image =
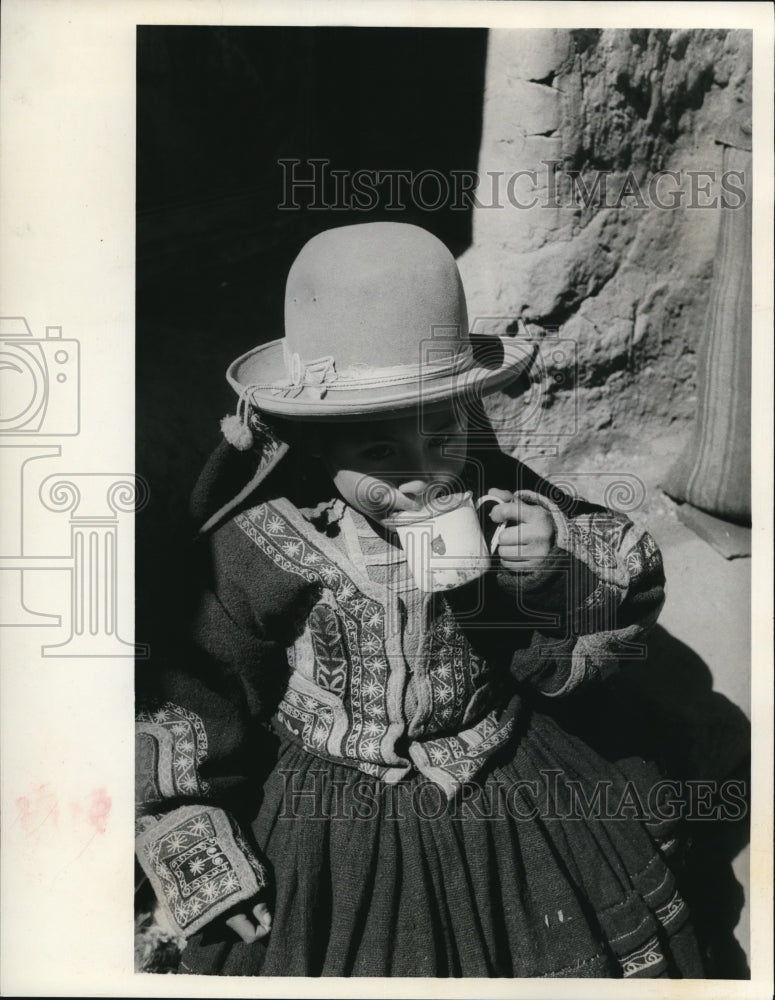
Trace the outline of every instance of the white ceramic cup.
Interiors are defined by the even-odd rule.
[[[427,592],[443,591],[464,585],[484,574],[489,567],[504,525],[499,525],[493,537],[489,553],[476,512],[484,502],[504,503],[500,498],[487,493],[474,503],[470,492],[436,498],[417,511],[400,511],[386,518],[382,523],[397,533],[415,583],[420,590]]]

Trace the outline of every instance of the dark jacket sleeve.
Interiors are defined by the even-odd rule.
[[[527,644],[516,649],[510,666],[517,679],[528,681],[546,695],[560,697],[591,681],[602,679],[614,671],[623,658],[642,658],[645,654],[644,640],[657,619],[664,602],[664,575],[660,551],[649,533],[637,527],[626,515],[605,508],[566,510],[545,495],[530,491],[517,494],[523,499],[540,504],[551,515],[555,528],[555,544],[541,572],[529,574],[500,573],[499,584],[512,598],[517,616],[534,622]]]
[[[268,869],[257,848],[242,831],[259,801],[261,778],[268,769],[265,750],[270,743],[265,725],[282,693],[288,670],[285,648],[303,611],[309,585],[273,566],[231,521],[208,538],[202,553],[203,588],[187,643],[182,644],[178,663],[159,665],[138,717],[136,745],[137,813],[137,855],[171,925],[180,933],[188,936],[238,904],[255,896],[267,883]]]
[[[520,574],[502,570],[488,574],[477,617],[469,616],[464,629],[483,655],[510,668],[512,677],[545,695],[558,697],[611,674],[623,658],[641,658],[646,654],[643,641],[659,616],[664,600],[664,576],[661,555],[650,533],[637,527],[626,515],[569,495],[523,464],[499,453],[484,460],[481,487],[511,489],[517,497],[542,506],[551,516],[555,530],[555,544],[540,571]]]

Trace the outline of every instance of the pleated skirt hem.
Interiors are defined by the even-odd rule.
[[[672,823],[642,811],[659,776],[643,762],[611,764],[544,715],[533,712],[509,757],[450,803],[435,785],[419,775],[391,787],[352,768],[316,758],[294,744],[284,744],[264,791],[252,833],[273,871],[271,935],[247,946],[217,922],[191,939],[183,953],[180,972],[214,975],[480,977],[702,977],[703,971],[687,908],[678,891],[668,855],[675,838]]]

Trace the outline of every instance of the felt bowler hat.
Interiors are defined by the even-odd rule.
[[[342,419],[382,414],[419,403],[434,404],[464,393],[487,393],[507,384],[530,366],[533,352],[515,338],[470,335],[463,287],[454,257],[436,237],[419,227],[402,223],[377,222],[342,227],[320,233],[304,246],[288,273],[285,301],[285,337],[257,347],[232,362],[226,377],[239,396],[244,411],[249,405],[265,413],[288,418]]]

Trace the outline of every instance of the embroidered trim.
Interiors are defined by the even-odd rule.
[[[647,942],[645,946],[620,959],[624,978],[635,976],[646,970],[652,969],[665,961],[664,957],[659,949],[659,945],[656,936]]]
[[[664,927],[671,923],[686,910],[686,906],[683,900],[677,891],[676,891],[668,902],[655,911],[657,918]]]
[[[514,729],[514,717],[511,713],[504,723],[499,720],[494,710],[470,729],[453,736],[432,739],[410,745],[408,753],[419,769],[442,786],[449,797],[453,796],[461,784],[472,781],[482,765],[491,754],[507,741]]]
[[[340,698],[344,697],[347,679],[347,656],[340,631],[339,620],[333,608],[321,602],[313,608],[308,619],[314,662],[314,679],[319,686],[335,694]]]
[[[325,704],[311,694],[303,694],[290,687],[284,696],[277,714],[278,718],[292,736],[297,737],[306,747],[325,752],[333,725],[333,711],[331,706]]]
[[[231,819],[223,810],[209,806],[183,806],[175,811],[138,837],[137,850],[139,860],[154,889],[167,916],[177,931],[188,936],[237,903],[251,898],[268,883],[267,872]]]
[[[304,633],[288,651],[292,669],[289,685],[274,717],[282,728],[314,754],[356,765],[361,770],[391,783],[405,776],[410,762],[396,754],[393,737],[406,730],[407,721],[400,712],[391,722],[389,711],[389,685],[400,678],[391,667],[384,605],[364,592],[352,577],[311,541],[270,501],[238,515],[234,522],[278,567],[323,587],[322,599],[314,608]],[[447,727],[470,705],[474,678],[480,676],[484,666],[459,633],[449,608],[435,621],[428,658],[428,676],[431,699],[428,715],[436,731]],[[462,781],[471,781],[487,757],[508,739],[514,725],[511,718],[497,723],[493,714],[458,735],[411,744],[408,752],[415,766],[452,795]],[[397,649],[391,655],[402,657],[399,666],[404,666],[404,651]],[[347,668],[347,678],[339,674],[343,666]],[[347,720],[338,726],[337,715]]]
[[[206,794],[210,786],[199,775],[199,769],[206,757],[208,744],[204,723],[197,714],[171,702],[166,702],[156,711],[140,711],[137,717],[137,737],[138,771],[146,785],[143,801],[147,803],[182,796],[188,797]]]
[[[361,592],[352,578],[330,560],[268,502],[237,516],[236,523],[280,568],[321,585],[331,593],[342,616],[341,623],[350,663],[350,696],[348,701],[352,722],[346,735],[343,756],[368,766],[360,768],[370,773],[380,764],[388,766],[399,762],[385,757],[383,744],[390,728],[387,707],[387,692],[389,665],[385,647],[385,608]],[[292,734],[299,735],[298,724],[301,705],[287,694],[280,703],[277,715]],[[312,749],[322,749],[322,745],[307,744]]]
[[[432,628],[428,637],[425,651],[432,703],[428,721],[430,731],[447,729],[457,721],[460,708],[469,704],[477,689],[476,681],[485,670],[485,663],[472,649],[460,630],[448,605],[443,604],[440,613],[434,616]]]
[[[652,567],[662,562],[659,551],[651,536],[645,532],[638,534],[631,520],[624,514],[615,511],[605,510],[568,518],[556,503],[541,494],[530,491],[519,491],[514,497],[528,497],[532,502],[540,504],[552,517],[555,525],[557,546],[568,552],[591,569],[599,579],[622,589],[626,589],[639,568]]]
[[[661,554],[652,537],[646,531],[638,535],[633,524],[626,515],[613,511],[601,511],[572,518],[565,517],[558,506],[540,494],[527,493],[552,515],[557,533],[556,544],[594,573],[599,582],[574,611],[569,622],[569,630],[574,641],[569,674],[560,688],[554,691],[542,690],[547,697],[563,697],[591,679],[604,679],[615,671],[621,658],[642,655],[642,648],[638,644],[657,621],[663,601],[638,622],[617,629],[617,611],[630,588],[637,585],[640,577],[661,567]],[[569,579],[569,604],[574,604],[575,583]]]

